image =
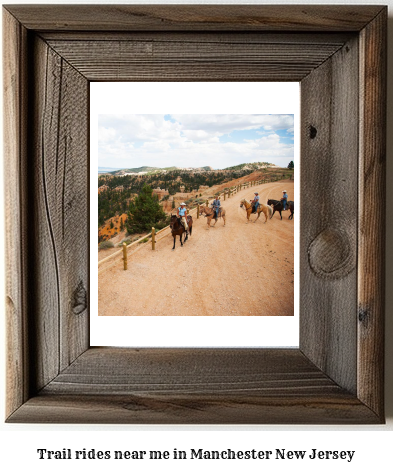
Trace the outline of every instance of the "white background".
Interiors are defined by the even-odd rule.
[[[295,231],[295,315],[277,317],[273,316],[228,317],[224,319],[219,316],[181,318],[177,317],[130,317],[98,316],[98,297],[97,252],[96,239],[98,223],[98,196],[96,192],[97,183],[98,149],[97,123],[99,114],[167,114],[295,114],[295,152],[296,176],[299,176],[299,108],[300,104],[299,83],[114,83],[91,83],[90,89],[91,161],[90,173],[91,203],[91,217],[90,228],[91,236],[90,269],[91,335],[90,343],[94,346],[183,347],[298,347],[299,335],[298,312],[298,261],[299,213],[294,221]],[[298,186],[295,186],[295,201],[299,210]]]
[[[132,426],[80,425],[76,426],[54,425],[50,426],[1,424],[0,437],[0,467],[3,472],[66,473],[84,473],[89,469],[94,469],[94,474],[105,473],[112,469],[117,473],[145,473],[154,471],[187,473],[223,471],[233,473],[244,470],[248,473],[286,473],[290,470],[305,473],[343,473],[372,471],[377,472],[392,472],[391,447],[393,443],[393,335],[392,313],[393,301],[393,274],[392,263],[393,221],[393,197],[388,185],[387,218],[387,262],[386,323],[386,402],[387,424],[383,426],[177,426]],[[69,448],[75,449],[92,448],[104,450],[110,449],[129,450],[138,449],[151,450],[158,449],[171,451],[175,448],[187,450],[191,448],[216,449],[271,449],[282,448],[297,450],[308,450],[314,448],[325,450],[357,450],[352,463],[340,461],[160,461],[39,461],[36,454],[38,448],[56,449]],[[357,0],[351,4],[379,4],[384,3],[389,5],[389,48],[388,106],[388,131],[393,129],[392,104],[393,23],[392,16],[393,0],[383,2],[372,0],[365,1]],[[387,175],[388,183],[393,181],[393,138],[391,132],[388,136],[388,162]],[[298,2],[284,2],[269,0],[268,4],[297,3],[315,3],[305,0]],[[4,368],[6,355],[3,341],[0,368]],[[0,405],[4,407],[4,388],[0,387]],[[84,0],[80,2],[56,2],[61,3],[112,3]],[[216,0],[210,3],[249,3],[259,4],[262,2],[220,2]],[[0,223],[4,223],[2,203],[0,203]],[[4,284],[0,284],[1,301],[4,301]],[[3,232],[0,232],[0,248],[4,248]],[[4,322],[0,326],[2,340],[4,341]],[[346,3],[340,2],[318,1],[322,4]],[[118,0],[114,3],[133,3]],[[160,3],[177,3],[166,0]],[[200,1],[184,3],[209,3]],[[29,3],[10,1],[6,3]],[[5,275],[2,268],[0,274]]]

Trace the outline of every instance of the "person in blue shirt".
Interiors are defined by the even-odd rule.
[[[283,205],[283,210],[287,210],[287,203],[288,197],[287,192],[285,189],[283,192],[283,196],[281,200]]]
[[[187,205],[183,202],[182,202],[177,210],[177,215],[181,220],[188,235],[187,213],[186,206]]]
[[[254,194],[255,196],[253,202],[252,200],[253,209],[253,213],[257,212],[257,210],[259,206],[259,199],[260,201],[259,195],[256,191]]]
[[[218,213],[221,205],[220,201],[219,196],[216,196],[214,201],[213,201],[212,205],[215,215],[215,219],[219,218],[218,217]]]

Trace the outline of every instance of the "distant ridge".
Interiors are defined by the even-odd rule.
[[[254,162],[252,163],[245,163],[225,168],[225,170],[256,170],[262,168],[272,167],[276,167],[276,165],[272,163],[266,162]]]
[[[190,168],[181,168],[174,166],[162,168],[146,166],[135,168],[124,168],[113,171],[109,173],[117,176],[121,176],[121,175],[134,173],[135,174],[150,174],[162,172],[162,173],[179,170],[180,171],[184,170],[197,171],[197,170],[212,171],[213,169],[212,167],[208,166],[196,168],[188,167]]]
[[[119,170],[119,168],[100,167],[98,167],[98,173],[102,173],[113,172]]]
[[[217,171],[212,166],[197,167],[193,168],[193,167],[182,168],[174,166],[162,168],[157,167],[145,166],[134,168],[114,168],[98,167],[98,173],[108,173],[117,176],[121,176],[127,174],[145,174],[164,173],[172,171]],[[253,163],[244,163],[237,165],[225,168],[222,170],[237,171],[247,170],[254,171],[262,168],[275,167],[277,166],[273,163],[265,162],[255,162]]]

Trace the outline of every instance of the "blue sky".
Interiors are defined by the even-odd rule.
[[[266,115],[251,114],[247,115],[213,114],[142,114],[134,115],[100,114],[98,118],[98,167],[131,168],[143,166],[164,167],[172,166],[185,167],[211,166],[216,169],[220,169],[246,162],[266,161],[281,166],[287,166],[289,162],[294,159],[294,116],[290,114],[274,114]]]

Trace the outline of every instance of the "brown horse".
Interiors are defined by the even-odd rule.
[[[258,214],[254,222],[255,223],[258,219],[259,218],[261,213],[263,212],[265,216],[265,224],[268,219],[268,214],[270,219],[271,218],[273,214],[273,210],[271,206],[260,203],[258,208],[257,213]],[[252,204],[250,203],[245,199],[244,198],[241,202],[240,207],[245,207],[247,214],[247,221],[251,220],[250,219],[250,216],[252,212]]]
[[[281,200],[280,201],[271,199],[268,200],[268,205],[272,206],[273,208],[273,216],[276,211],[280,212],[279,213],[282,221],[282,216],[281,212],[285,209],[283,209],[283,204]],[[288,219],[293,219],[294,209],[294,201],[288,201],[287,204],[287,209],[285,210],[289,210],[291,213]]]
[[[215,222],[213,225],[214,228],[218,218],[215,217],[215,213],[213,209],[206,206],[200,206],[200,215],[204,215],[207,217],[207,221],[208,229],[210,228],[210,223],[213,218]],[[218,217],[222,217],[224,221],[224,227],[226,223],[226,218],[225,209],[221,208],[220,209],[218,213]]]
[[[182,234],[186,231],[179,218],[175,215],[171,215],[170,226],[174,240],[174,242],[172,250],[175,250],[176,236],[179,235],[180,239],[181,246],[183,246],[182,238]],[[193,217],[189,216],[187,218],[188,228],[190,236],[192,235],[192,218]],[[186,239],[185,237],[184,243],[188,240],[188,236],[186,233]]]

